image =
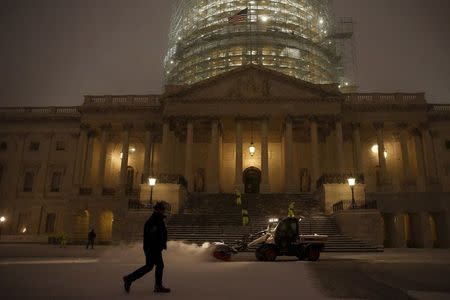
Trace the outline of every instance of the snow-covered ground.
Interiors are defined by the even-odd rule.
[[[87,257],[76,259],[65,257],[14,259],[5,260],[0,264],[1,286],[1,294],[8,297],[4,299],[20,298],[41,299],[57,298],[74,299],[147,299],[155,297],[167,299],[197,299],[201,300],[222,299],[291,299],[299,297],[306,299],[325,299],[314,281],[306,266],[309,262],[300,262],[295,260],[267,263],[255,262],[251,256],[236,257],[237,261],[221,262],[212,258],[207,248],[175,242],[169,242],[168,251],[164,252],[165,266],[164,284],[172,289],[172,293],[167,295],[153,295],[154,276],[153,272],[133,284],[130,295],[125,294],[122,285],[122,276],[141,266],[144,259],[140,244],[107,248],[99,257]]]
[[[64,249],[49,245],[0,245],[0,299],[163,299],[220,299],[246,300],[259,299],[323,299],[327,297],[337,299],[450,299],[450,251],[431,249],[389,249],[382,253],[323,253],[319,262],[301,262],[288,258],[271,262],[257,262],[252,253],[245,253],[235,256],[232,262],[221,262],[212,258],[207,248],[170,241],[168,251],[164,252],[165,264],[165,283],[173,292],[167,295],[153,295],[154,273],[150,273],[132,286],[131,294],[127,294],[123,291],[122,276],[141,266],[144,262],[141,244],[116,246],[100,246],[93,250],[87,250],[82,246],[69,246]]]

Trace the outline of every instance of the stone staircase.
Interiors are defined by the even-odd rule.
[[[195,194],[190,196],[183,213],[170,216],[168,222],[169,240],[180,240],[201,245],[205,242],[221,241],[232,244],[250,233],[255,233],[266,228],[268,219],[272,217],[283,217],[287,215],[288,206],[290,202],[295,202],[295,216],[303,216],[300,226],[300,233],[305,234],[324,234],[329,236],[325,251],[336,252],[357,252],[380,251],[384,249],[340,234],[334,221],[331,217],[322,214],[319,205],[315,203],[311,194],[286,195],[282,194],[260,195],[242,195],[242,205],[248,209],[251,223],[247,226],[241,226],[241,208],[236,206],[234,195],[230,194]],[[150,212],[144,213],[135,212],[132,218],[135,225],[138,221],[140,226],[132,226],[129,235],[131,240],[142,240],[142,226]]]

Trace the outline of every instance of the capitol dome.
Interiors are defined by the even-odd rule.
[[[341,58],[338,54],[334,22],[330,1],[326,0],[255,0],[251,1],[235,0],[179,0],[175,7],[171,22],[168,52],[165,59],[165,78],[166,84],[174,85],[191,84],[220,74],[241,66],[251,64],[263,66],[312,83],[321,84],[342,82],[340,71]]]

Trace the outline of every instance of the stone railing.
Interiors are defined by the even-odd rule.
[[[363,204],[358,205],[358,204],[353,208],[352,205],[352,201],[350,200],[342,200],[333,204],[333,213],[350,209],[372,209],[377,209],[377,201],[367,201]]]
[[[102,191],[102,195],[105,196],[115,196],[116,194],[116,190],[113,188],[103,188]]]
[[[51,115],[79,115],[79,107],[0,107],[0,114],[33,114],[40,115],[44,114]]]
[[[433,104],[429,105],[429,111],[432,112],[445,112],[450,113],[450,105],[444,104]]]
[[[85,96],[84,105],[92,105],[101,106],[105,105],[112,106],[160,106],[160,101],[158,96],[152,95],[126,95],[124,96]]]
[[[365,94],[356,93],[354,94],[346,94],[345,104],[356,105],[361,104],[421,104],[425,104],[425,97],[423,93],[413,94],[400,93],[388,94],[375,93]]]
[[[164,183],[179,184],[185,187],[187,187],[187,181],[182,175],[174,174],[159,174],[158,178],[157,183]]]
[[[89,187],[81,187],[79,190],[79,195],[82,196],[88,196],[92,195],[93,189]]]
[[[148,201],[142,202],[144,201],[133,200],[129,200],[128,203],[128,208],[131,210],[152,210],[155,203],[160,202],[160,200],[153,200],[153,202]],[[171,205],[168,202],[162,201],[165,207],[166,213],[170,214],[170,213],[172,209]]]
[[[325,184],[348,184],[348,178],[352,178],[350,177],[356,178],[356,183],[359,184],[363,184],[365,183],[365,179],[363,174],[357,174],[347,173],[349,174],[343,173],[327,173],[329,174],[324,174],[318,179],[317,184],[317,188]]]

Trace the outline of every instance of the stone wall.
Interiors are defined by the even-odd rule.
[[[376,210],[362,210],[357,209],[353,210],[347,210],[334,213],[333,216],[340,231],[343,234],[359,240],[363,240],[376,245],[383,245],[383,220],[381,214]]]
[[[329,214],[333,212],[333,205],[341,201],[344,203],[344,209],[350,208],[351,204],[352,194],[351,189],[348,184],[339,184],[324,184],[321,188],[321,192],[317,194],[321,197],[320,201],[324,204],[325,209],[325,213]],[[354,194],[356,205],[360,206],[364,204],[366,199],[365,196],[365,184],[357,184],[354,189]]]

